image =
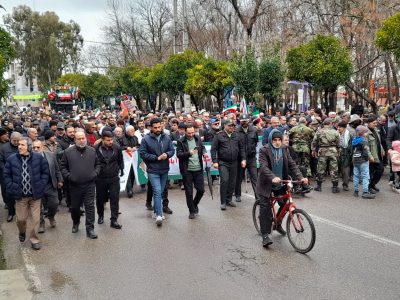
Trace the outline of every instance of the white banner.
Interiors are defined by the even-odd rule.
[[[127,154],[129,153],[125,150],[122,151],[124,163],[124,176],[120,177],[120,191],[124,191],[126,188],[127,183],[129,175],[130,169],[133,163],[134,157],[132,154]]]

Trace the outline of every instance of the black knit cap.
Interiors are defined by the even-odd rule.
[[[272,140],[276,138],[280,138],[282,141],[283,137],[282,131],[281,133],[278,129],[276,132],[275,130],[272,134]]]

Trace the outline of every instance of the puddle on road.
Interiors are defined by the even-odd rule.
[[[60,291],[67,285],[74,285],[73,279],[70,277],[69,276],[57,271],[53,271],[51,274],[51,282],[50,287],[55,291]]]

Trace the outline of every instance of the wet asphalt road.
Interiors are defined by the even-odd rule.
[[[261,238],[256,234],[251,217],[253,198],[245,195],[236,208],[229,208],[224,212],[219,209],[218,185],[214,186],[215,196],[212,201],[208,189],[200,205],[200,215],[194,220],[189,220],[184,195],[176,186],[169,192],[170,206],[174,211],[173,215],[168,216],[161,228],[157,228],[150,212],[146,211],[144,205],[145,193],[137,192],[132,199],[123,197],[120,204],[122,231],[109,228],[109,208],[105,212],[106,223],[96,226],[98,240],[87,240],[82,224],[78,234],[71,234],[71,221],[66,208],[62,206],[57,217],[58,226],[54,229],[48,229],[42,237],[42,250],[34,252],[27,243],[20,247],[17,237],[16,225],[3,223],[2,227],[7,243],[6,254],[9,260],[9,267],[22,267],[27,260],[34,268],[26,272],[28,280],[34,280],[35,299],[266,299],[273,297],[280,299],[294,298],[301,299],[400,299],[400,195],[388,189],[386,175],[380,185],[382,191],[374,201],[353,197],[351,192],[331,193],[327,181],[322,193],[312,192],[307,198],[295,199],[298,206],[313,215],[317,233],[317,240],[314,249],[306,255],[296,253],[286,238],[273,233],[274,244],[267,250],[261,247]],[[25,256],[23,260],[20,256],[21,250]]]

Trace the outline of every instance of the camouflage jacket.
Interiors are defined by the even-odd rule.
[[[289,134],[290,141],[292,142],[292,146],[294,151],[297,152],[309,153],[310,151],[310,146],[312,141],[315,134],[315,132],[310,128],[303,124],[300,124],[290,129]]]
[[[331,127],[325,127],[317,131],[312,142],[311,147],[312,151],[318,151],[318,156],[331,156],[338,157],[338,149],[340,141],[339,133]]]

